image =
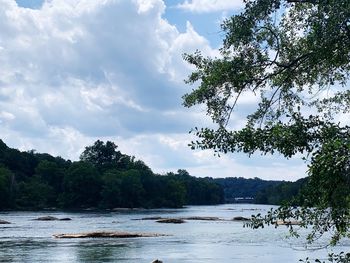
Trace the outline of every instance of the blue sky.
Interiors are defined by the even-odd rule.
[[[225,177],[229,176],[258,177],[269,179],[295,180],[305,175],[306,166],[297,159],[287,161],[277,156],[255,156],[251,158],[238,154],[226,155],[218,158],[210,151],[191,151],[187,145],[193,138],[188,132],[191,128],[212,125],[206,115],[203,107],[183,108],[181,96],[193,88],[183,82],[192,69],[181,59],[184,52],[190,53],[198,49],[208,56],[217,56],[223,34],[219,21],[242,10],[242,1],[212,0],[134,0],[130,1],[118,0],[93,1],[87,0],[0,0],[0,64],[0,136],[9,146],[25,150],[35,149],[40,152],[47,152],[77,161],[84,147],[91,144],[97,139],[114,141],[122,152],[143,160],[156,172],[163,173],[185,168],[194,176]],[[254,106],[256,99],[248,95],[242,102],[242,110],[231,117],[234,126],[241,125],[248,110]]]

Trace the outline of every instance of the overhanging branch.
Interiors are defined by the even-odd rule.
[[[288,3],[306,3],[317,4],[318,2],[318,0],[287,0]]]

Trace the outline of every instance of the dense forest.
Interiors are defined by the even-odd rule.
[[[303,205],[303,199],[300,194],[304,191],[307,183],[307,178],[303,178],[293,182],[282,182],[274,184],[262,189],[255,195],[254,202],[258,204],[273,204],[280,205],[288,201],[291,205]]]
[[[45,153],[37,153],[33,151],[22,152],[9,147],[0,139],[0,209],[32,209],[55,208],[67,209],[96,208],[108,208],[125,207],[129,208],[142,207],[146,208],[167,207],[180,207],[186,204],[200,205],[205,204],[216,204],[224,202],[222,188],[210,178],[197,178],[190,176],[186,170],[179,170],[175,173],[169,173],[165,175],[157,175],[143,162],[120,152],[112,141],[103,142],[98,140],[91,146],[86,147],[80,157],[80,161],[73,162],[59,157],[54,157]]]
[[[58,157],[54,157],[48,154],[31,151],[22,152],[16,149],[10,148],[0,139],[0,209],[34,209],[53,208],[68,209],[97,208],[101,209],[123,207],[131,208],[142,207],[147,208],[170,207],[181,207],[185,205],[206,205],[237,202],[237,198],[251,198],[251,202],[263,204],[280,204],[296,196],[304,183],[305,179],[295,182],[267,181],[256,178],[252,179],[238,178],[197,178],[192,176],[185,170],[179,169],[176,173],[170,172],[164,175],[155,174],[143,161],[137,160],[132,156],[121,153],[113,142],[108,141],[105,143],[99,140],[91,146],[87,146],[81,155],[80,160],[74,162]]]
[[[229,177],[227,178],[218,178],[214,180],[223,187],[224,191],[224,197],[226,202],[236,202],[238,198],[242,198],[246,200],[249,198],[255,198],[256,195],[265,189],[269,187],[278,185],[283,181],[270,181],[264,180],[257,178],[252,179],[248,179],[241,177]]]
[[[266,204],[281,205],[287,201],[291,201],[295,204],[301,204],[302,200],[299,200],[299,194],[307,182],[307,178],[300,179],[295,182],[281,181],[271,181],[263,180],[259,178],[248,179],[240,177],[231,177],[227,178],[218,178],[213,180],[223,187],[224,191],[224,196],[225,202],[229,203],[236,202],[248,202],[260,204]]]

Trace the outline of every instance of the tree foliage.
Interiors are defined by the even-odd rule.
[[[14,176],[12,172],[10,170],[0,166],[0,207],[12,207],[13,205],[14,186],[13,184]]]
[[[98,169],[109,168],[113,165],[117,165],[121,160],[122,155],[119,151],[115,150],[119,147],[113,143],[114,142],[108,141],[105,143],[99,140],[98,140],[91,146],[87,146],[83,152],[80,157],[81,161],[88,162],[97,167]]]
[[[249,179],[241,177],[236,178],[234,177],[229,177],[227,178],[216,178],[215,181],[222,186],[224,190],[225,200],[227,202],[236,202],[236,198],[254,198],[254,203],[262,203],[260,197],[266,190],[274,187],[280,185],[283,181],[270,181],[264,180],[257,178],[251,178]],[[265,204],[278,204],[272,200],[266,200]],[[266,198],[270,197],[267,193]]]
[[[318,234],[330,231],[334,234],[331,242],[335,243],[342,237],[349,236],[350,218],[350,153],[350,129],[344,116],[350,112],[350,92],[348,85],[350,62],[350,0],[246,0],[244,11],[225,20],[222,25],[222,29],[225,34],[219,57],[215,58],[205,57],[198,51],[193,54],[187,54],[183,57],[196,68],[186,81],[191,84],[198,84],[196,88],[184,96],[184,105],[190,107],[199,104],[205,104],[209,115],[217,125],[217,128],[195,128],[194,131],[199,139],[191,144],[192,148],[213,149],[218,152],[243,152],[249,154],[260,152],[265,154],[278,152],[288,158],[301,153],[308,164],[308,190],[305,197],[305,210],[286,206],[272,213],[273,216],[256,218],[256,227],[262,222],[272,223],[289,216],[304,220],[306,225],[312,225],[311,241]],[[244,127],[235,129],[230,120],[231,115],[240,110],[240,100],[241,96],[255,96],[257,101],[256,108],[247,114],[247,120]]]
[[[217,204],[223,202],[223,189],[212,180],[195,178],[191,176],[184,170],[180,170],[176,173],[169,173],[165,175],[154,174],[150,168],[142,161],[117,151],[117,146],[112,142],[97,141],[91,146],[87,146],[81,156],[81,160],[75,162],[67,161],[60,157],[54,157],[48,154],[35,153],[35,151],[23,152],[7,147],[0,139],[0,209],[38,209],[55,207],[69,209],[94,208],[139,207],[149,208],[164,207],[181,207],[186,204]],[[198,189],[206,195],[197,196],[197,190],[193,189]],[[187,174],[184,180],[183,174]]]

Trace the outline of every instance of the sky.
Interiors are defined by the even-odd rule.
[[[260,178],[270,180],[285,180],[294,181],[306,175],[306,165],[298,159],[286,160],[279,156],[261,156],[257,154],[249,158],[242,154],[214,156],[212,151],[191,150],[187,145],[195,138],[188,132],[194,127],[204,127],[212,125],[203,107],[183,108],[181,96],[195,88],[183,82],[193,69],[182,58],[183,53],[191,53],[198,49],[208,56],[217,56],[224,35],[220,28],[220,22],[243,9],[243,0],[98,0],[0,0],[0,137],[8,146],[25,151],[34,149],[38,152],[45,152],[68,159],[77,160],[84,148],[98,139],[114,141],[121,152],[143,160],[156,174],[185,169],[195,176]],[[232,115],[232,122],[238,125],[243,124],[245,112],[237,112]],[[252,108],[257,99],[248,95],[243,101],[243,108]]]

